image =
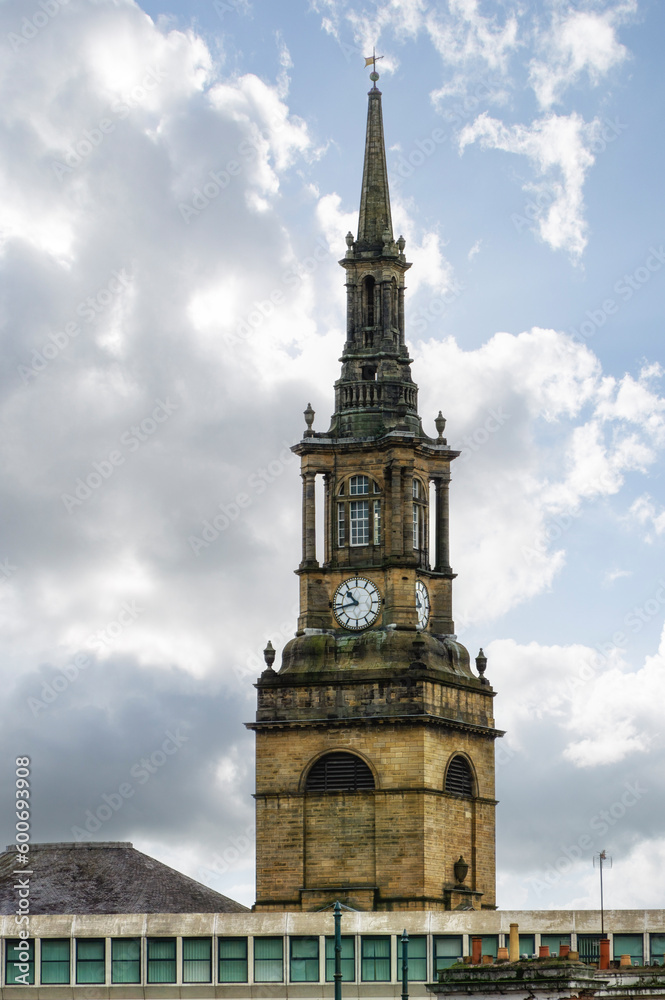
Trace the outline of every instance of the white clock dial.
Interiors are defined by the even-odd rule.
[[[371,581],[363,577],[353,577],[340,584],[336,590],[333,601],[333,612],[338,623],[343,627],[350,630],[361,630],[369,627],[377,621],[380,612],[381,598],[377,586]]]
[[[418,580],[415,586],[415,590],[417,617],[417,628],[421,630],[425,629],[429,620],[430,608],[429,594],[426,587],[422,581]]]

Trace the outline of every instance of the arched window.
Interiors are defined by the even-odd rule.
[[[473,796],[473,778],[470,766],[466,758],[460,755],[456,755],[452,759],[449,764],[446,775],[445,784],[445,791],[457,795],[471,797]]]
[[[427,524],[427,494],[424,486],[419,479],[414,478],[412,481],[412,496],[413,500],[412,509],[413,533],[413,548],[426,552],[427,546],[428,525]]]
[[[310,770],[306,780],[305,791],[316,793],[335,791],[343,791],[352,792],[362,790],[375,789],[375,784],[373,774],[364,760],[352,753],[341,751],[336,751],[327,754],[317,760]]]

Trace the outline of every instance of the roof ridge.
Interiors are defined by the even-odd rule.
[[[30,843],[30,851],[45,849],[102,849],[135,849],[132,842],[108,842],[80,841],[78,842],[56,842]],[[5,849],[5,853],[17,850],[16,844],[8,844]]]

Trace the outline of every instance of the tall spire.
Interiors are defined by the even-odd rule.
[[[404,334],[404,275],[410,266],[404,254],[405,242],[401,235],[396,242],[393,234],[383,129],[381,93],[376,86],[378,75],[375,70],[370,75],[373,85],[368,95],[369,99],[363,176],[357,241],[350,232],[346,236],[347,249],[344,259],[339,262],[346,272],[347,304],[347,336],[343,351],[341,376],[336,383],[336,404],[330,431],[332,437],[377,438],[399,428],[424,437],[417,409],[417,388],[411,377],[410,362]],[[376,62],[374,56],[366,62]]]
[[[389,234],[389,242],[393,239],[391,211],[385,152],[381,99],[381,93],[376,86],[377,72],[372,72],[371,77],[375,81],[369,93],[366,139],[357,242],[359,250],[381,249],[386,241],[386,229]]]

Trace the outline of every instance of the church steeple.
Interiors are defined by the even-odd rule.
[[[424,437],[417,411],[417,388],[411,376],[410,360],[405,343],[404,314],[405,273],[411,266],[404,255],[405,241],[401,236],[395,242],[393,234],[380,92],[374,84],[369,94],[363,176],[357,240],[349,231],[346,238],[347,251],[340,263],[346,272],[347,304],[347,336],[343,351],[341,376],[335,386],[335,411],[329,433],[331,437],[358,438],[379,437],[398,428]],[[371,77],[375,82],[379,75],[374,72]]]
[[[381,91],[374,85],[368,94],[369,98],[363,174],[357,242],[357,247],[362,250],[380,251],[388,238],[388,242],[392,242],[393,236],[390,200],[386,162],[381,99]]]
[[[456,639],[452,608],[453,571],[450,565],[448,498],[451,462],[460,454],[448,447],[441,413],[433,422],[438,436],[429,437],[422,428],[404,331],[405,241],[393,235],[379,90],[370,89],[358,235],[346,237],[347,331],[335,393],[335,409],[328,432],[314,430],[314,409],[306,406],[304,438],[292,448],[302,461],[302,557],[299,567],[300,613],[295,637],[284,648],[278,673],[272,669],[274,650],[266,648],[266,669],[257,682],[256,748],[257,910],[318,910],[338,899],[358,910],[494,908],[494,771],[492,687],[473,672],[467,651]]]

